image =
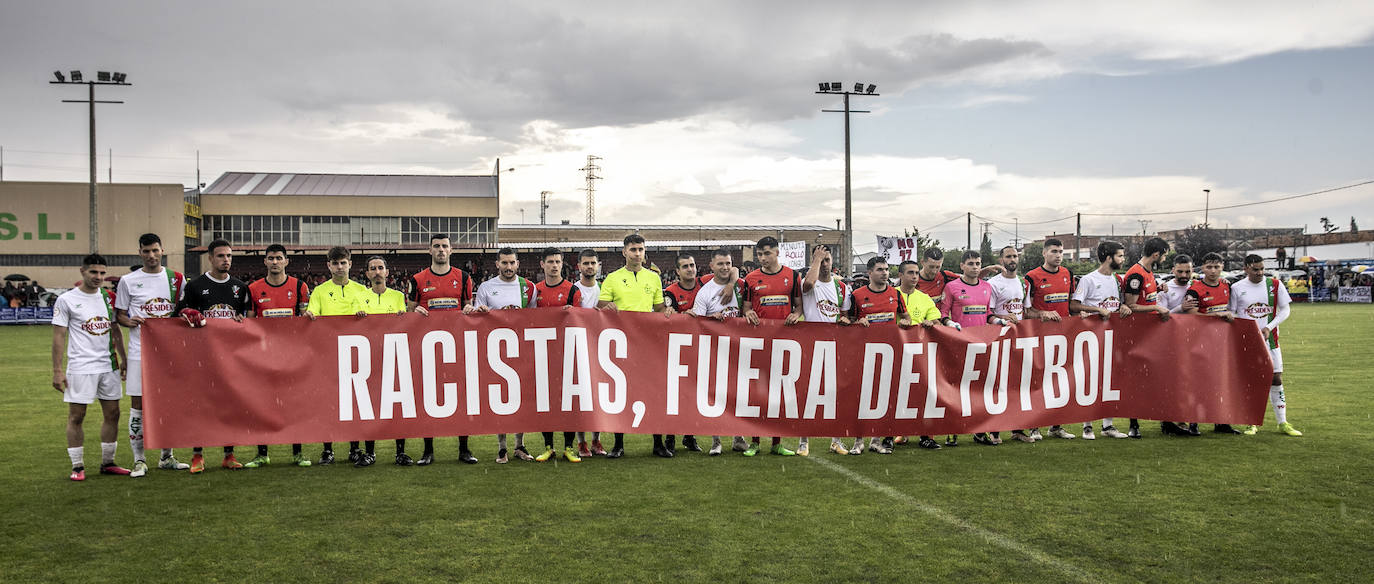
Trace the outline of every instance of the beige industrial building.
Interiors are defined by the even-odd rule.
[[[1,275],[24,274],[45,287],[58,288],[70,287],[80,279],[77,266],[91,248],[89,183],[0,181],[0,267]],[[107,258],[111,275],[127,273],[130,266],[139,264],[138,239],[141,234],[151,232],[161,235],[166,256],[164,262],[179,271],[186,267],[187,234],[198,236],[187,223],[188,206],[184,203],[183,186],[178,184],[104,184],[97,185],[98,235],[95,248]]]
[[[522,272],[532,277],[538,270],[537,252],[551,246],[573,253],[589,248],[600,252],[604,274],[623,265],[621,242],[627,234],[638,233],[647,239],[650,262],[669,270],[680,252],[694,253],[704,274],[709,253],[722,246],[736,251],[736,261],[753,260],[752,243],[764,237],[838,246],[844,232],[829,227],[804,225],[572,225],[498,224],[500,201],[499,175],[378,175],[228,172],[200,192],[174,184],[98,184],[98,250],[109,258],[111,275],[121,275],[139,263],[137,237],[149,231],[161,235],[166,252],[165,265],[194,275],[208,268],[205,245],[222,237],[235,247],[234,274],[249,281],[264,274],[261,257],[267,246],[278,242],[291,250],[290,274],[328,276],[324,255],[331,246],[344,245],[353,252],[356,271],[362,271],[367,255],[385,256],[398,276],[427,267],[430,234],[448,233],[454,248],[453,263],[478,275],[493,271],[496,250],[509,244],[522,254]],[[0,271],[27,275],[46,287],[69,287],[78,279],[75,268],[90,248],[88,183],[0,182]]]

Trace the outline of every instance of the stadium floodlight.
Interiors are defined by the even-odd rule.
[[[829,92],[829,82],[819,82],[819,92]],[[58,72],[59,79],[61,77],[60,71]]]
[[[127,76],[125,73],[119,72],[113,72],[113,79],[115,83],[125,83]],[[872,91],[872,86],[870,86],[870,94]]]
[[[100,82],[111,82],[110,73],[107,71],[98,71],[97,76],[97,80]]]
[[[854,92],[857,93],[861,93],[863,92],[864,84],[861,82],[857,82],[856,84],[855,82]]]
[[[841,82],[830,82],[830,90],[836,92],[843,91],[842,84]]]
[[[59,83],[66,83],[66,78],[61,71],[54,71],[53,73],[55,77]]]
[[[71,70],[70,75],[72,82],[77,83],[82,83],[82,75],[81,71],[77,70]]]
[[[869,84],[866,89],[866,93],[869,94],[873,94],[876,90],[876,85],[874,84]]]

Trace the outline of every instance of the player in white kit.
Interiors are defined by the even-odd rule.
[[[506,247],[499,250],[497,263],[498,275],[480,284],[475,294],[474,307],[476,312],[486,312],[493,310],[520,309],[537,307],[538,289],[534,283],[518,275],[519,262],[517,254],[513,248]],[[534,461],[534,456],[529,453],[523,442],[524,433],[517,433],[514,452],[519,459],[526,461]],[[498,433],[498,449],[497,464],[504,464],[508,461],[507,438],[505,433]]]
[[[803,318],[805,322],[813,322],[837,324],[848,324],[848,313],[850,306],[850,288],[832,272],[833,255],[827,246],[817,245],[812,250],[810,266],[801,286]],[[803,436],[799,441],[796,453],[801,456],[809,456],[809,439]],[[841,454],[849,453],[838,437],[832,437],[831,451]],[[856,439],[854,453],[862,453],[862,436]]]
[[[1289,436],[1302,436],[1301,432],[1296,429],[1287,421],[1285,392],[1282,379],[1283,363],[1279,340],[1279,326],[1290,314],[1290,296],[1284,284],[1277,279],[1264,275],[1263,257],[1251,253],[1245,259],[1245,269],[1246,277],[1231,284],[1230,310],[1237,318],[1255,321],[1264,336],[1270,352],[1274,372],[1270,390],[1270,398],[1279,430]],[[1243,433],[1249,435],[1257,434],[1258,426],[1251,425]]]
[[[1082,276],[1071,297],[1070,311],[1084,316],[1097,315],[1106,320],[1115,312],[1122,317],[1130,316],[1132,310],[1121,301],[1120,287],[1114,272],[1122,267],[1126,258],[1124,248],[1120,243],[1112,241],[1102,241],[1097,248],[1097,256],[1100,262],[1099,268]],[[1115,438],[1128,438],[1127,434],[1118,431],[1114,426],[1111,418],[1103,418],[1102,423],[1102,434]],[[1083,438],[1089,440],[1095,439],[1090,421],[1083,424]]]
[[[53,334],[52,353],[53,375],[52,387],[63,394],[63,400],[69,404],[66,431],[67,449],[72,466],[71,481],[85,481],[83,424],[87,407],[98,399],[103,415],[100,432],[101,458],[100,474],[130,475],[131,471],[118,466],[114,461],[117,444],[116,439],[122,393],[119,375],[126,373],[126,362],[119,327],[115,324],[113,302],[101,286],[107,270],[105,257],[93,253],[84,258],[80,270],[82,279],[80,285],[60,295],[54,304],[52,323]],[[63,368],[64,354],[67,362]]]
[[[135,460],[131,476],[140,477],[146,473],[143,442],[141,338],[139,326],[148,318],[167,318],[173,316],[177,303],[183,299],[186,280],[182,274],[162,266],[163,249],[159,235],[148,233],[139,237],[139,252],[143,268],[122,276],[117,286],[115,303],[116,319],[120,325],[131,329],[128,345],[128,370],[125,382],[125,392],[132,398],[128,427],[131,447]],[[178,461],[173,455],[172,449],[162,449],[158,468],[170,470],[188,470],[190,465]]]
[[[582,250],[579,254],[577,269],[579,274],[578,279],[574,281],[574,286],[580,291],[581,299],[580,308],[596,309],[600,294],[600,287],[596,278],[600,268],[599,257],[595,251],[589,248]],[[585,432],[577,432],[578,450],[579,457],[584,458],[596,455],[604,456],[606,453],[599,440],[600,432],[593,432],[593,439],[590,446],[587,442]]]

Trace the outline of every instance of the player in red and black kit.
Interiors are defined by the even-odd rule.
[[[1186,292],[1186,297],[1195,301],[1197,306],[1185,311],[1189,314],[1198,314],[1225,319],[1228,322],[1234,322],[1236,316],[1230,310],[1231,289],[1229,282],[1220,276],[1224,268],[1224,261],[1221,255],[1211,251],[1203,257],[1201,263],[1203,278],[1192,283]],[[1201,436],[1197,423],[1189,423],[1187,433],[1191,436]]]
[[[746,291],[744,302],[744,316],[750,324],[756,325],[764,318],[784,321],[784,325],[793,325],[802,318],[801,283],[793,270],[780,264],[778,251],[779,243],[775,237],[764,237],[757,242],[755,248],[755,259],[760,263],[760,268],[744,276]],[[779,437],[773,437],[771,451],[775,455],[794,456],[795,452],[782,446]],[[744,451],[744,456],[754,456],[759,450],[759,437],[753,437],[750,444]]]
[[[912,326],[911,318],[902,295],[896,287],[889,285],[890,270],[886,261],[882,256],[871,258],[866,265],[870,284],[858,288],[850,293],[850,308],[847,322],[866,327],[896,324],[904,328]],[[869,450],[882,454],[891,454],[894,436],[870,438]]]
[[[543,280],[536,284],[536,307],[542,308],[557,307],[577,307],[581,305],[581,291],[563,276],[563,252],[551,247],[543,250],[541,264],[544,276]],[[573,444],[575,432],[563,431],[564,457],[568,462],[582,462]],[[554,432],[542,432],[546,450],[534,459],[539,462],[544,462],[555,456],[553,445]]]
[[[231,246],[226,240],[218,239],[207,245],[211,270],[186,283],[185,294],[176,307],[176,313],[191,321],[213,319],[229,319],[240,322],[251,307],[248,285],[229,274],[232,263],[233,251]],[[240,469],[244,466],[235,459],[233,446],[225,446],[222,467],[229,469]],[[204,470],[203,448],[195,446],[190,470],[193,474]]]
[[[452,249],[449,237],[445,234],[432,234],[430,240],[431,267],[411,276],[407,310],[426,315],[435,310],[462,310],[466,315],[473,310],[473,284],[471,276],[464,271],[453,267],[448,260]],[[477,463],[468,446],[468,436],[459,436],[459,461],[469,464]],[[424,450],[416,465],[423,466],[433,463],[433,437],[425,437]]]
[[[1068,268],[1062,266],[1064,251],[1062,241],[1052,238],[1046,240],[1043,246],[1043,264],[1027,272],[1025,279],[1026,298],[1024,302],[1025,319],[1038,319],[1043,322],[1052,321],[1059,321],[1069,316],[1069,302],[1074,289],[1073,275]],[[1077,436],[1066,431],[1059,425],[1055,425],[1050,428],[1050,435],[1061,439],[1072,439]],[[1037,440],[1042,438],[1038,428],[1031,431],[1030,437]]]
[[[267,269],[267,276],[253,282],[248,287],[252,303],[247,313],[249,317],[280,318],[300,315],[308,305],[310,290],[302,281],[286,274],[285,269],[290,264],[286,248],[280,244],[271,244],[265,249],[264,264]],[[256,458],[243,465],[247,468],[256,468],[270,464],[267,445],[258,445]],[[292,444],[293,464],[306,468],[311,465],[311,461],[302,455],[302,444]]]
[[[1168,242],[1156,237],[1145,242],[1140,260],[1129,268],[1121,282],[1123,302],[1133,313],[1154,312],[1158,314],[1161,321],[1169,321],[1170,313],[1168,308],[1159,302],[1160,290],[1153,271],[1159,264],[1169,249]],[[1142,439],[1137,418],[1131,418],[1127,435],[1131,438]],[[1165,433],[1170,433],[1169,426],[1173,426],[1173,422],[1162,422]]]
[[[928,247],[924,253],[920,265],[916,288],[930,297],[937,307],[941,306],[946,284],[960,278],[960,274],[947,270],[942,270],[943,252],[937,247]],[[941,313],[945,317],[950,317],[948,313]]]

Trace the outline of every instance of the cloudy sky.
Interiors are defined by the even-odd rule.
[[[889,2],[652,2],[393,3],[389,2],[33,2],[6,4],[0,23],[0,132],[5,180],[86,180],[84,109],[58,100],[84,97],[82,89],[47,85],[54,69],[127,71],[134,87],[104,89],[98,97],[128,102],[100,107],[100,178],[112,148],[115,181],[194,183],[197,149],[204,183],[227,171],[417,173],[489,173],[497,156],[502,160],[503,223],[538,222],[538,192],[553,191],[550,220],[584,221],[582,166],[588,154],[603,157],[596,212],[598,223],[773,223],[833,225],[843,214],[842,115],[819,112],[839,106],[839,98],[814,94],[818,81],[875,83],[881,96],[856,98],[854,105],[873,111],[852,117],[856,246],[872,250],[872,236],[917,226],[950,243],[963,242],[966,210],[991,219],[994,242],[1072,231],[1075,212],[1113,214],[1084,216],[1084,232],[1107,233],[1175,228],[1202,221],[1203,188],[1216,208],[1374,180],[1374,2],[1295,3],[1251,2]],[[1374,229],[1374,184],[1291,201],[1212,211],[1214,226],[1316,226],[1323,215],[1346,227],[1352,215]]]

